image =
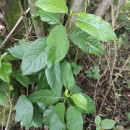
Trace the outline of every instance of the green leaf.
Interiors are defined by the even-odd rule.
[[[0,93],[0,105],[2,106],[6,106],[4,107],[8,106],[8,96],[4,95],[6,94]]]
[[[56,105],[54,109],[56,113],[62,122],[64,123],[64,119],[65,111],[65,107],[64,103],[60,103]]]
[[[76,64],[76,62],[72,62],[71,65],[73,69],[73,73],[76,75],[78,75],[82,69],[82,67],[81,66]]]
[[[5,82],[4,83],[1,79],[0,81],[0,93],[5,94],[3,95],[9,96],[11,92],[10,92],[9,88],[9,84]]]
[[[96,130],[101,130],[101,126],[96,126]]]
[[[80,93],[76,93],[72,95],[71,98],[74,102],[76,105],[77,106],[85,110],[87,109],[88,105],[87,99],[81,94]]]
[[[42,113],[41,112],[39,108],[35,107],[34,110],[33,118],[31,123],[31,127],[32,126],[36,128],[42,127],[43,119]]]
[[[31,44],[28,42],[23,43],[18,45],[15,45],[15,46],[8,49],[8,50],[12,56],[13,56],[19,59],[23,59],[23,56],[26,51],[28,48],[28,46]]]
[[[11,82],[10,81],[10,76],[12,72],[12,65],[8,62],[3,62],[0,68],[0,79],[7,83]]]
[[[65,130],[65,125],[63,121],[62,123],[62,119],[61,121],[60,117],[64,116],[65,112],[63,107],[60,103],[60,106],[59,104],[55,107],[51,107],[45,111],[44,115],[43,113],[43,119],[44,117],[43,121],[45,125],[48,125],[49,129],[50,130]]]
[[[80,93],[81,94],[86,98],[87,102],[87,109],[85,110],[79,107],[77,108],[84,114],[91,114],[96,113],[96,108],[94,102],[89,96],[84,93],[82,93],[82,91],[79,87],[75,85],[75,87],[71,90],[70,94],[71,92],[71,95],[76,93]]]
[[[29,99],[33,102],[38,102],[46,104],[52,104],[58,101],[60,97],[60,95],[55,92],[51,90],[38,90],[34,92],[29,96]]]
[[[47,108],[43,114],[43,121],[44,125],[50,126],[51,121],[54,111],[54,106],[49,107],[48,110]]]
[[[40,72],[36,73],[26,76],[28,77],[31,84],[36,83],[38,83],[39,77],[39,73]]]
[[[24,54],[22,62],[22,67],[21,67],[23,75],[28,75],[39,71],[46,66],[47,62],[47,53],[45,49],[46,47],[46,38],[42,38],[37,40],[31,44],[30,45]]]
[[[68,130],[83,130],[83,119],[82,115],[78,110],[76,107],[72,106],[70,106],[67,110],[66,115],[67,129]]]
[[[86,110],[84,111],[83,109],[83,113],[90,114],[96,113],[96,108],[94,102],[89,96],[84,93],[81,94],[86,98],[86,99],[88,103],[88,106]]]
[[[9,53],[4,57],[3,61],[7,62],[10,61],[17,60],[17,58],[16,58]]]
[[[66,55],[69,49],[69,42],[66,31],[66,28],[60,25],[58,25],[52,29],[48,37],[47,41],[48,51],[49,51],[48,54],[48,60],[53,62],[55,63],[61,61]]]
[[[19,70],[17,71],[13,71],[13,75],[19,83],[23,85],[24,87],[28,88],[30,83],[29,80],[30,79],[26,76],[21,74],[23,73]]]
[[[91,78],[98,79],[96,80],[100,79],[101,74],[100,76],[100,70],[98,66],[93,66],[95,67],[92,67],[88,70],[85,71],[86,75]]]
[[[74,78],[72,71],[71,66],[69,63],[70,62],[64,61],[61,63],[61,70],[62,78],[62,82],[64,85],[66,89],[71,90],[74,86],[74,81],[75,83]]]
[[[47,22],[49,24],[55,24],[60,23],[60,14],[54,13],[52,13],[46,12],[42,10],[38,10],[36,13],[36,16],[40,16],[41,20]]]
[[[3,53],[0,57],[0,61],[3,61],[8,54],[8,52]]]
[[[101,118],[98,114],[95,119],[95,122],[96,126],[100,126],[101,122]]]
[[[80,87],[78,87],[75,83],[75,85],[71,91],[71,93],[70,91],[71,95],[77,93],[82,93],[82,91]]]
[[[105,129],[112,129],[114,126],[116,122],[113,120],[109,119],[105,119],[101,122],[101,126]]]
[[[61,79],[61,74],[60,65],[61,64],[57,63],[53,65],[49,68],[47,67],[45,70],[46,77],[49,85],[50,85],[51,89],[52,89],[60,93],[61,93],[62,86]]]
[[[57,0],[39,0],[34,4],[43,10],[47,12],[56,13],[67,13],[68,11],[67,5],[66,4],[66,0],[59,0],[61,1]]]
[[[46,107],[46,105],[42,103],[37,103],[37,104],[39,108],[42,113],[45,111]]]
[[[50,87],[46,78],[45,72],[44,70],[41,74],[40,72],[38,83],[36,87],[38,88],[36,89],[49,89]]]
[[[33,115],[33,108],[32,103],[28,100],[26,96],[22,95],[23,96],[20,96],[17,102],[15,107],[16,113],[16,117],[15,118],[16,122],[19,122],[20,121],[24,127],[25,126],[27,128],[29,128],[30,127]]]
[[[72,42],[76,45],[82,50],[85,52],[89,53],[90,54],[104,54],[105,52],[104,48],[100,41],[91,36],[87,33],[83,31],[82,30],[77,28],[78,29],[76,29],[70,34],[70,38]]]
[[[78,27],[86,32],[95,38],[102,41],[116,40],[117,38],[113,30],[112,29],[111,25],[107,22],[103,20],[103,19],[98,16],[92,14],[84,13],[77,13],[76,16],[77,16],[75,20],[75,23]]]

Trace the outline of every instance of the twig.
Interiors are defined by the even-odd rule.
[[[27,20],[26,13],[23,6],[22,0],[20,0],[19,3],[20,8],[22,16],[24,16],[23,20],[25,28],[26,33],[25,37],[26,35],[26,39],[28,39],[29,32],[28,31],[28,27]],[[24,2],[25,2],[25,1],[24,0]]]
[[[127,59],[122,67],[119,72],[119,75],[121,74],[125,67],[130,61],[130,57],[129,55],[128,59]],[[115,78],[113,81],[114,82],[116,82],[119,76],[116,77]]]
[[[2,123],[1,130],[4,130],[4,126],[5,116],[5,106],[3,110],[3,114]]]
[[[76,47],[76,53],[75,57],[75,61],[76,63],[78,59],[79,49],[80,48]]]
[[[117,58],[116,59],[117,55],[117,48],[116,41],[114,41],[114,59],[111,71],[110,72],[109,86],[104,97],[103,101],[102,102],[98,113],[100,113],[103,107],[103,105],[111,88],[113,84],[112,78],[114,70],[116,64]],[[114,11],[113,4],[112,2],[111,7],[112,21],[112,26],[114,31],[115,20]]]
[[[0,46],[0,50],[5,46],[7,42],[14,32],[21,22],[23,20],[24,16],[21,16],[13,28],[7,36]],[[26,15],[30,10],[29,7],[26,11]]]
[[[5,130],[8,130],[8,128],[10,120],[12,109],[13,105],[12,107],[12,102],[10,98],[9,96],[9,98],[10,108],[8,117],[7,124],[5,128]]]

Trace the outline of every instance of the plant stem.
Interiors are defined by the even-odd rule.
[[[9,96],[9,98],[10,108],[8,117],[7,124],[5,130],[8,130],[9,123],[11,115],[12,109],[12,102],[10,98]]]
[[[73,14],[71,15],[70,16],[67,23],[68,23],[67,27],[68,33],[74,26],[75,13],[80,12],[85,12],[86,9],[85,4],[86,6],[85,1],[86,0],[71,0],[71,4],[70,7],[71,5],[70,10],[71,8],[70,12]]]
[[[37,6],[36,8],[34,4],[36,1],[37,0],[28,0],[29,5],[31,13],[33,23],[35,31],[37,38],[39,38],[45,36],[45,31],[43,25],[43,23],[40,19],[40,17],[36,17],[35,19],[35,14],[37,10]]]

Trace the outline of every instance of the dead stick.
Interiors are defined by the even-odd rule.
[[[112,71],[111,69],[110,73],[109,86],[104,97],[103,101],[102,102],[99,110],[98,113],[100,113],[103,107],[104,103],[111,88],[114,82],[112,80],[113,73],[114,71],[114,67],[116,66],[117,56],[116,58],[117,54],[117,48],[116,41],[114,41],[114,59],[112,67]],[[114,12],[113,3],[111,5],[111,11],[112,21],[112,25],[114,31],[115,19]]]
[[[7,36],[0,46],[0,50],[5,46],[7,42],[14,32],[18,26],[24,18],[24,16],[21,16],[13,28]],[[26,11],[26,15],[30,10],[29,7]]]

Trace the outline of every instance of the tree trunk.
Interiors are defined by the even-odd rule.
[[[4,16],[4,18],[7,30],[8,30],[9,33],[11,30],[14,26],[21,15],[20,7],[19,4],[18,0],[1,0],[0,7],[1,10]],[[22,22],[15,32],[17,34],[15,35],[17,38],[21,38],[23,37],[24,29],[23,23]],[[18,30],[18,34],[17,32]]]

